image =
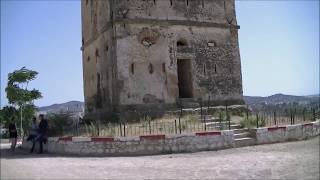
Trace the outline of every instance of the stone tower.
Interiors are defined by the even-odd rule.
[[[129,116],[131,111],[161,111],[177,107],[177,102],[186,102],[183,106],[192,106],[200,98],[205,102],[210,98],[210,105],[243,104],[241,68],[238,39],[238,28],[235,11],[235,0],[229,0],[88,0],[82,0],[81,6],[82,10],[82,46],[84,90],[86,109],[86,115],[91,116],[108,118],[118,113]]]

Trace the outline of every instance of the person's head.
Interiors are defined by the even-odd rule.
[[[44,115],[42,114],[40,114],[39,117],[40,121],[44,119]]]
[[[33,123],[37,122],[36,121],[36,117],[33,117],[32,120]]]

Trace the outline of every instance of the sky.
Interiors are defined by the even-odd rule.
[[[253,96],[267,96],[278,93],[297,95],[310,95],[319,93],[319,1],[315,0],[287,1],[243,1],[236,1],[237,22],[240,26],[239,35],[239,41],[242,66],[243,94]],[[38,78],[31,83],[29,87],[38,89],[43,93],[43,98],[34,102],[38,106],[43,106],[75,100],[83,101],[83,85],[81,45],[81,16],[80,1],[1,1],[1,102],[1,106],[7,105],[5,90],[8,73],[25,66],[28,68],[39,72]]]

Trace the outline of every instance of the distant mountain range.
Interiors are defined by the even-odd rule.
[[[38,110],[40,112],[53,113],[70,112],[83,112],[84,110],[84,103],[80,101],[72,101],[68,102],[59,104],[54,104],[49,106],[39,107]]]
[[[288,104],[292,103],[305,104],[318,104],[320,96],[319,95],[302,96],[298,96],[279,94],[269,96],[265,97],[255,96],[244,96],[244,100],[246,104],[252,106],[262,104],[284,104],[284,103]],[[78,101],[71,101],[66,103],[58,104],[54,104],[49,106],[41,107],[38,108],[38,111],[49,113],[70,112],[83,112],[84,108],[84,102]]]
[[[284,103],[288,104],[293,103],[304,104],[319,103],[319,98],[320,98],[319,94],[317,95],[303,96],[299,96],[280,94],[274,94],[276,95],[266,96],[268,97],[250,96],[244,96],[244,100],[248,105],[265,104],[284,104]]]

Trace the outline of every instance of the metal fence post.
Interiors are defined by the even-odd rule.
[[[123,126],[124,129],[124,138],[126,135],[126,130],[125,121],[123,125],[124,127]]]
[[[179,123],[178,121],[179,125],[179,132],[181,135],[181,125],[180,116],[179,118]]]
[[[257,112],[256,115],[256,127],[259,128],[259,123],[258,125],[259,117]]]
[[[224,129],[222,127],[222,113],[223,112],[219,111],[219,118],[220,130]]]
[[[290,123],[292,126],[293,122],[293,114],[291,109],[290,111]]]
[[[210,97],[209,95],[208,100],[207,113],[207,115],[209,115],[209,111],[210,103]]]
[[[276,112],[275,110],[273,114],[274,116],[274,125],[278,124],[277,123],[276,116]]]
[[[175,134],[177,134],[177,129],[176,120],[175,118],[174,124],[175,130]]]
[[[151,123],[149,118],[148,121],[149,129],[149,133],[150,135],[152,130],[151,129]]]
[[[316,111],[314,107],[313,110],[313,121],[316,121]]]
[[[228,121],[228,125],[229,131],[231,128],[231,123],[230,121],[231,117],[230,119],[228,111],[228,107],[227,103],[225,108],[226,112],[226,121]]]
[[[248,121],[249,111],[249,106],[247,104],[246,114],[246,118]]]
[[[121,122],[119,123],[120,127],[119,129],[120,133],[120,136],[122,136],[122,127]]]
[[[200,118],[202,122],[203,120],[203,116],[202,103],[202,99],[200,97],[200,116],[201,114]]]
[[[296,113],[296,109],[295,107],[293,114],[293,124],[295,124],[295,117]]]
[[[306,108],[304,108],[303,111],[303,121],[305,121],[305,112]]]

